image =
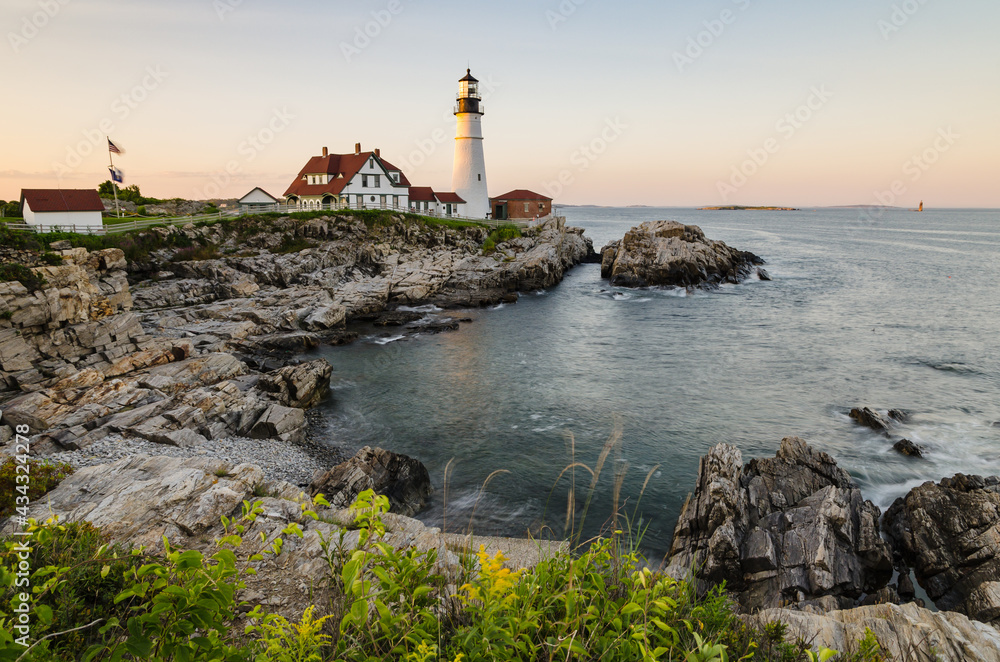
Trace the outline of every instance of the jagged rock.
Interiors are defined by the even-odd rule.
[[[904,455],[914,457],[923,457],[923,452],[921,447],[907,439],[902,439],[893,445],[894,450]]]
[[[696,490],[686,503],[679,518],[668,557],[670,574],[683,578],[694,568],[703,587],[725,581],[743,608],[750,610],[821,600],[832,606],[850,607],[865,593],[872,593],[884,587],[892,575],[891,551],[878,535],[879,508],[864,499],[854,482],[827,454],[813,450],[799,438],[785,438],[775,458],[753,460],[744,467],[738,449],[721,443],[701,460]]]
[[[848,654],[857,650],[857,644],[865,637],[866,631],[870,629],[887,654],[885,659],[920,662],[1000,662],[1000,633],[992,627],[970,620],[963,615],[951,612],[932,612],[913,604],[897,605],[884,603],[821,614],[785,609],[769,609],[743,618],[759,626],[778,621],[787,624],[786,639],[794,641],[800,638],[809,643],[814,650],[826,647]],[[836,659],[848,659],[843,654]]]
[[[333,468],[313,481],[310,488],[313,495],[323,493],[334,508],[347,508],[363,490],[370,489],[389,498],[392,512],[406,516],[416,513],[423,507],[433,490],[427,470],[418,460],[378,448],[373,449],[365,446],[351,459]]]
[[[850,417],[857,422],[876,431],[884,432],[889,430],[893,426],[887,417],[868,407],[855,408],[850,411]]]
[[[271,394],[282,404],[290,407],[307,408],[316,405],[329,388],[332,368],[325,358],[298,365],[285,367],[271,372],[261,377],[258,383],[259,388]]]
[[[759,267],[756,269],[756,273],[760,281],[772,281],[772,278],[768,272],[763,267]]]
[[[887,415],[889,418],[898,422],[907,422],[909,418],[909,414],[903,410],[897,409],[890,409],[887,411]]]
[[[601,277],[604,279],[611,279],[613,268],[621,242],[620,240],[615,240],[610,242],[601,249]]]
[[[906,565],[913,568],[918,582],[939,609],[959,611],[976,620],[1000,625],[1000,478],[958,474],[939,483],[926,482],[895,501],[885,514],[883,530]]]
[[[374,326],[390,327],[403,326],[407,324],[421,319],[424,316],[420,313],[408,311],[388,311],[373,316],[371,321]],[[366,316],[358,317],[358,321],[365,321]]]
[[[300,442],[304,440],[306,423],[305,415],[302,409],[287,407],[282,405],[274,404],[267,408],[249,431],[249,436],[256,439],[275,438],[292,442]]]
[[[662,286],[711,286],[723,283],[739,283],[754,273],[754,267],[763,263],[762,259],[752,253],[736,250],[722,242],[707,239],[699,227],[671,221],[650,221],[631,229],[620,242],[610,244],[602,250],[602,276],[610,279],[612,285],[631,287]]]

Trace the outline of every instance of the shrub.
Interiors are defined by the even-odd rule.
[[[297,237],[290,233],[284,233],[282,243],[275,249],[274,253],[284,254],[298,252],[313,247],[314,243],[302,237]]]
[[[505,225],[494,229],[488,236],[483,245],[483,250],[484,254],[490,254],[495,250],[497,245],[515,238],[521,237],[522,233],[518,227],[513,225]]]
[[[41,250],[41,245],[33,232],[18,230],[12,230],[3,223],[0,227],[0,246],[20,250]]]
[[[0,465],[0,520],[13,514],[17,505],[32,502],[55,488],[64,478],[73,473],[73,467],[64,463],[55,463],[45,460],[29,459],[26,465],[19,463],[15,457],[8,457]],[[28,476],[29,481],[18,481],[18,476]],[[23,467],[27,466],[27,470],[18,470],[18,466]]]
[[[55,253],[49,252],[43,252],[40,256],[41,261],[50,266],[55,266],[62,265],[64,261],[62,256]]]
[[[46,283],[45,278],[36,274],[30,269],[19,264],[11,263],[0,264],[0,282],[8,282],[17,281],[26,287],[29,292],[38,290],[43,288]]]
[[[98,529],[86,521],[62,525],[52,524],[33,528],[28,563],[32,569],[61,568],[58,581],[49,584],[45,572],[32,578],[31,587],[40,589],[32,596],[33,608],[44,630],[35,634],[35,639],[48,630],[65,633],[48,641],[36,654],[36,658],[45,659],[47,653],[58,659],[75,660],[80,653],[102,639],[97,626],[66,632],[99,620],[127,614],[127,605],[117,605],[113,598],[124,588],[126,571],[136,562],[126,549],[110,544]],[[19,560],[14,546],[22,540],[13,536],[3,541],[2,568],[15,568]],[[15,587],[0,581],[0,605],[15,607]]]
[[[216,259],[220,256],[217,245],[210,244],[208,245],[199,245],[178,249],[170,260],[171,262],[192,261],[201,261],[205,260]]]

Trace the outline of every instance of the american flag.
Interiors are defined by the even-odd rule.
[[[120,155],[123,154],[123,150],[116,146],[108,137],[108,146],[109,152]]]

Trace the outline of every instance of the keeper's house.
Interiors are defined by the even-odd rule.
[[[388,208],[409,209],[409,192],[410,184],[401,170],[382,158],[379,149],[363,153],[359,142],[353,154],[330,154],[325,146],[322,150],[322,156],[312,156],[284,194],[286,204],[299,206],[304,209],[319,209],[326,206],[348,205],[353,208]]]
[[[490,198],[490,205],[494,219],[502,220],[515,219],[531,219],[536,217],[540,218],[549,215],[552,211],[552,198],[538,194],[528,190],[518,189],[496,197]]]
[[[20,201],[21,212],[26,224],[52,226],[74,226],[78,228],[103,228],[102,215],[104,211],[104,205],[97,191],[92,189],[22,189]]]

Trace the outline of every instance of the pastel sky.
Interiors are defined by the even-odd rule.
[[[116,163],[147,196],[189,198],[238,197],[257,185],[280,196],[309,157],[328,146],[332,152],[350,152],[358,141],[402,167],[413,183],[450,191],[454,128],[451,106],[467,65],[484,84],[487,173],[491,195],[522,187],[553,195],[562,204],[718,205],[725,204],[837,205],[885,203],[939,207],[1000,207],[1000,4],[993,0],[714,0],[710,1],[480,0],[4,0],[0,9],[0,70],[7,95],[1,105],[0,198],[16,199],[22,187],[89,188],[108,178],[104,130],[128,151]]]

